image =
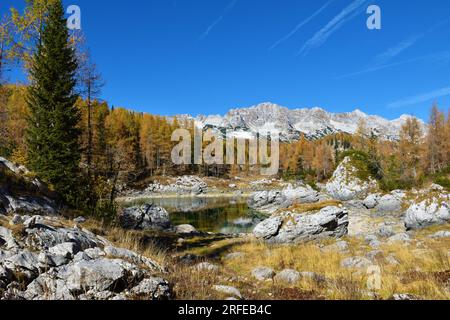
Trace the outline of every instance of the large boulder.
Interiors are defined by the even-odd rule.
[[[133,287],[139,283],[144,277],[144,272],[135,265],[120,259],[110,259],[102,258],[94,260],[84,260],[67,265],[60,269],[58,273],[59,278],[65,279],[66,285],[71,292],[81,293],[93,290],[100,292],[104,291],[119,292]]]
[[[347,209],[332,206],[324,208],[318,212],[302,213],[291,213],[287,212],[278,216],[274,216],[262,222],[256,226],[253,233],[257,239],[263,240],[269,243],[295,243],[331,237],[338,238],[342,237],[348,234],[348,227],[349,223]]]
[[[373,209],[378,212],[396,212],[401,211],[404,200],[405,196],[406,198],[406,193],[400,190],[395,190],[388,194],[384,195],[378,193],[374,194],[369,194],[363,202],[364,207],[368,209]]]
[[[23,241],[26,245],[41,250],[47,250],[53,247],[54,248],[59,245],[63,244],[72,243],[75,247],[74,251],[80,251],[105,245],[105,241],[99,238],[92,233],[86,230],[81,230],[77,228],[56,228],[44,223],[40,223],[31,228],[26,229],[26,234]]]
[[[266,267],[257,267],[252,270],[252,276],[256,279],[260,281],[271,280],[275,275],[275,273],[273,269]]]
[[[347,201],[359,198],[365,198],[371,189],[376,189],[377,186],[377,182],[369,177],[367,181],[361,180],[358,176],[358,170],[352,163],[352,157],[346,157],[337,168],[333,174],[333,175],[326,185],[327,192],[334,198],[338,200]]]
[[[319,201],[324,199],[324,196],[310,186],[305,184],[302,184],[297,186],[288,185],[283,191],[284,196],[290,201],[295,204],[296,203],[315,203]]]
[[[155,300],[167,300],[171,298],[171,290],[168,282],[160,277],[154,277],[146,279],[142,281],[135,287],[131,289],[131,293],[138,298],[145,298]]]
[[[250,197],[248,201],[249,207],[258,211],[266,213],[273,213],[279,209],[286,208],[294,204],[303,203],[314,203],[323,199],[323,195],[309,186],[303,184],[295,187],[291,185],[282,190],[275,190],[255,192]]]
[[[380,212],[396,212],[401,210],[402,205],[403,201],[402,197],[399,196],[394,194],[387,194],[379,199],[379,202],[377,206],[376,205],[376,210]]]
[[[279,231],[283,223],[283,217],[279,216],[275,216],[267,219],[258,224],[254,229],[253,232],[256,238],[266,240],[268,240],[274,237]]]
[[[148,204],[138,207],[134,207],[124,208],[119,216],[119,222],[122,227],[126,229],[141,230],[162,230],[170,228],[171,224],[169,214],[165,209],[157,206],[153,204]]]
[[[413,229],[419,229],[433,225],[446,223],[450,222],[450,195],[446,195],[439,198],[435,197],[431,199],[421,201],[421,202],[412,204],[408,209],[406,213],[405,220],[405,225],[408,230]]]
[[[364,207],[368,209],[374,209],[379,203],[381,197],[383,197],[379,194],[378,193],[374,194],[369,194],[363,202]]]
[[[273,213],[281,208],[286,208],[290,205],[288,200],[282,192],[278,190],[272,190],[270,191],[263,191],[252,194],[248,201],[248,204],[250,208],[260,211],[260,212]]]
[[[301,274],[297,271],[292,269],[285,269],[278,273],[277,274],[274,279],[277,282],[293,285],[299,282],[301,278]]]

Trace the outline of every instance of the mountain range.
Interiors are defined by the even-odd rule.
[[[342,113],[331,113],[321,108],[316,108],[290,109],[270,102],[266,102],[248,108],[232,109],[224,116],[216,115],[192,117],[193,116],[179,116],[178,118],[190,119],[195,121],[197,127],[210,128],[224,132],[231,133],[233,136],[243,138],[251,138],[254,133],[279,132],[282,141],[292,141],[297,140],[303,135],[308,139],[312,140],[321,138],[325,136],[337,133],[344,133],[353,134],[357,131],[358,125],[362,120],[365,121],[366,127],[374,135],[382,139],[389,140],[398,140],[401,126],[412,116],[404,115],[395,120],[388,120],[379,116],[366,114],[358,109],[352,112]],[[426,125],[423,121],[419,119],[423,133],[426,129]]]

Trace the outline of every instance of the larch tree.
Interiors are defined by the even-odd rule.
[[[51,6],[58,3],[61,0],[26,0],[26,6],[21,14],[16,8],[11,8],[11,16],[12,22],[16,36],[12,45],[12,52],[13,56],[23,62],[25,69],[28,71],[31,67],[33,63],[33,59],[40,44],[42,44],[45,21]]]
[[[447,155],[445,136],[445,115],[441,112],[436,104],[434,104],[431,110],[430,118],[428,126],[427,143],[427,153],[426,157],[428,169],[431,174],[434,174],[440,171],[447,165],[446,161]]]
[[[421,127],[419,121],[415,118],[410,117],[406,121],[402,127],[400,131],[399,150],[399,157],[401,166],[404,179],[414,182],[417,180],[419,173],[418,173],[420,162],[421,147],[422,133]]]
[[[93,100],[98,97],[104,84],[103,80],[95,65],[92,61],[89,49],[86,48],[78,54],[78,59],[79,67],[77,72],[79,93],[85,100],[87,112],[86,122],[87,140],[84,152],[85,155],[88,174],[90,176],[92,168],[93,152],[94,148],[93,141],[93,136],[94,132],[92,120],[93,106]]]
[[[32,169],[42,178],[53,185],[69,203],[74,204],[78,187],[79,167],[81,156],[79,141],[80,135],[79,123],[81,114],[75,104],[78,98],[75,92],[77,63],[74,50],[69,43],[69,36],[64,15],[64,11],[61,1],[55,1],[49,8],[42,31],[42,39],[33,58],[30,73],[32,82],[28,90],[28,106],[30,111],[27,134],[28,154],[29,163]]]
[[[356,149],[361,150],[365,150],[367,149],[367,145],[366,143],[369,136],[369,130],[367,124],[367,122],[362,118],[361,118],[358,123],[357,129],[354,136],[355,138],[355,145]]]

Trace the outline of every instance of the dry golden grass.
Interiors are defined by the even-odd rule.
[[[131,250],[136,252],[155,261],[164,268],[168,266],[169,255],[167,251],[162,249],[153,242],[145,241],[144,243],[142,235],[140,232],[134,232],[121,229],[117,228],[109,228],[106,232],[106,237],[104,237],[115,244],[113,245],[123,248]]]
[[[11,231],[14,237],[20,238],[26,235],[25,231],[25,227],[22,225],[11,225],[9,224],[9,220],[5,217],[0,216],[0,226],[5,227]]]
[[[179,263],[175,263],[171,265],[166,276],[169,282],[173,284],[173,291],[175,299],[182,300],[215,300],[225,298],[213,289],[213,286],[221,283],[220,273],[201,271],[197,270],[191,266],[185,265]]]
[[[427,248],[421,255],[414,244],[407,246],[400,244],[391,244],[382,246],[383,256],[393,255],[398,261],[400,265],[389,265],[387,261],[383,259],[375,263],[381,268],[381,289],[368,295],[369,290],[367,285],[369,278],[366,270],[354,270],[341,267],[341,262],[345,257],[360,256],[364,257],[368,252],[374,251],[359,239],[346,239],[349,244],[349,252],[345,253],[335,252],[323,252],[318,245],[312,243],[293,246],[269,246],[259,242],[253,241],[237,246],[232,250],[245,253],[245,259],[237,260],[223,260],[224,269],[233,274],[246,276],[252,282],[251,272],[255,267],[264,266],[280,271],[287,268],[299,271],[310,271],[325,276],[327,280],[324,284],[310,280],[301,281],[293,287],[303,292],[313,292],[319,297],[324,297],[328,299],[389,299],[394,293],[408,293],[426,299],[450,299],[449,283],[445,283],[450,278],[450,263],[448,253],[450,246],[450,239],[433,240],[419,235],[420,242]],[[262,288],[272,289],[273,283],[261,283]]]
[[[321,202],[313,203],[300,203],[294,204],[288,208],[286,209],[279,209],[278,213],[286,211],[291,211],[297,213],[303,213],[307,212],[318,211],[326,207],[333,206],[337,206],[342,205],[342,202],[335,200],[326,200]]]

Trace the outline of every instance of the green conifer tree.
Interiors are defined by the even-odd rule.
[[[81,116],[75,105],[78,97],[75,93],[77,63],[74,50],[69,41],[69,35],[64,16],[64,10],[60,0],[50,6],[46,18],[41,40],[38,45],[30,72],[32,79],[28,94],[28,105],[31,113],[28,122],[27,141],[31,168],[43,179],[53,185],[69,203],[74,204],[77,190],[79,174],[80,151],[79,140],[80,132],[78,125]]]

